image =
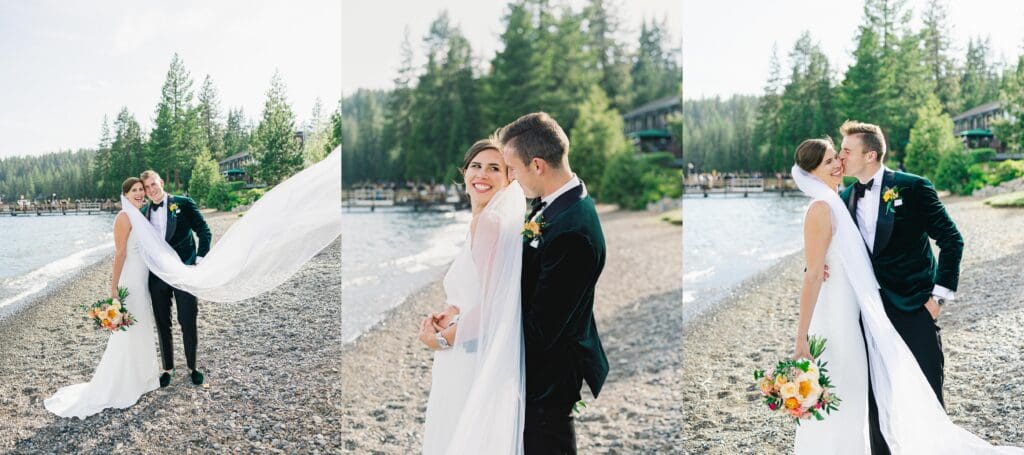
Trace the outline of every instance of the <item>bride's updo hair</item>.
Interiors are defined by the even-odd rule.
[[[470,148],[469,148],[465,154],[463,163],[460,168],[461,173],[464,174],[475,157],[482,152],[489,149],[493,149],[501,153],[501,145],[494,137],[490,137],[476,141]]]
[[[142,183],[142,180],[136,177],[128,177],[123,183],[121,189],[123,194],[128,194],[129,192],[136,183]]]
[[[820,165],[828,149],[835,149],[834,143],[830,137],[826,136],[822,138],[804,140],[797,148],[795,154],[795,163],[802,169],[807,172],[811,172]]]

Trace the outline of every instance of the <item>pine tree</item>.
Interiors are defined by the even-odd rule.
[[[234,110],[229,110],[228,117],[223,139],[224,149],[224,155],[229,156],[249,150],[250,137],[242,107]]]
[[[591,0],[582,12],[585,23],[587,48],[593,53],[595,67],[593,69],[599,76],[599,84],[608,97],[611,107],[623,113],[632,105],[632,79],[627,49],[615,38],[621,31],[621,25],[617,15],[619,6],[610,0]]]
[[[952,48],[951,37],[951,27],[948,16],[948,5],[945,0],[929,0],[923,12],[923,27],[921,34],[923,45],[923,62],[935,86],[937,95],[946,113],[954,115],[960,111],[960,90],[955,61],[949,54]]]
[[[279,74],[276,70],[271,80],[271,86],[267,93],[263,114],[255,133],[255,147],[253,155],[256,162],[256,178],[273,186],[302,168],[303,160],[299,142],[295,136],[295,118],[286,97],[286,87]]]
[[[639,47],[632,70],[634,101],[634,107],[639,106],[651,101],[668,96],[680,94],[681,89],[682,77],[677,55],[678,49],[673,48],[666,30],[665,19],[660,23],[653,20],[648,24],[645,20],[641,28]]]
[[[782,106],[781,101],[781,93],[784,86],[778,54],[777,44],[773,44],[771,55],[769,77],[757,109],[757,118],[753,134],[753,141],[760,156],[760,167],[765,170],[784,171],[791,160],[788,153],[783,148],[781,141],[782,128],[780,115]]]
[[[965,66],[960,80],[961,94],[964,110],[970,109],[989,102],[996,101],[999,95],[998,77],[990,60],[990,39],[970,38],[968,45]]]
[[[205,135],[205,145],[214,159],[221,159],[226,158],[224,142],[224,129],[220,123],[220,107],[217,92],[210,76],[208,74],[205,79],[198,97],[198,104],[200,123],[202,129]]]
[[[1020,55],[1016,66],[1007,72],[1001,96],[1007,116],[996,120],[994,124],[994,131],[997,136],[1010,150],[1018,152],[1024,151],[1024,55]]]
[[[198,129],[198,118],[192,105],[193,97],[191,78],[178,54],[174,54],[162,90],[161,99],[157,106],[155,124],[150,136],[147,160],[150,166],[161,174],[166,182],[172,182],[177,188],[181,188],[182,180],[192,161],[190,155],[197,150],[188,148],[195,142],[193,137]]]

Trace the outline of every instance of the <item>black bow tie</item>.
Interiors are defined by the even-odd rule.
[[[531,205],[531,211],[527,218],[527,219],[531,219],[541,210],[547,205],[547,202],[543,202],[541,198],[536,198]]]
[[[862,184],[859,181],[854,183],[855,198],[862,198],[865,194],[866,190],[873,187],[873,178],[867,182]]]
[[[157,209],[161,207],[165,204],[166,200],[166,197],[165,199],[158,203],[153,203],[151,208],[153,209]]]

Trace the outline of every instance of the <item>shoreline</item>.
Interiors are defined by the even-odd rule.
[[[57,418],[43,408],[42,402],[60,387],[89,380],[109,336],[90,327],[76,305],[105,295],[109,284],[112,255],[84,269],[51,292],[0,323],[0,408],[8,415],[4,433],[0,431],[0,453],[121,453],[186,452],[199,453],[244,452],[292,453],[341,452],[336,411],[323,405],[328,382],[339,382],[336,364],[323,361],[330,346],[340,342],[340,263],[340,239],[315,256],[282,286],[254,298],[232,303],[211,303],[200,300],[198,366],[206,373],[208,387],[193,386],[183,372],[184,362],[179,328],[172,322],[177,373],[170,386],[143,395],[136,404],[126,409],[108,409],[82,420]],[[237,214],[206,215],[216,241],[237,218]],[[154,356],[158,352],[154,337]]]
[[[948,413],[953,421],[990,443],[1024,446],[1024,407],[1019,399],[1024,390],[1024,384],[1002,379],[1015,377],[1024,364],[1019,354],[1024,348],[1024,273],[1019,266],[1024,260],[1024,211],[1009,212],[988,207],[975,197],[943,200],[966,240],[956,301],[946,305],[939,319],[946,362],[944,390]],[[728,296],[711,306],[710,310],[686,323],[682,339],[687,368],[682,375],[684,413],[685,451],[689,453],[731,454],[736,453],[791,453],[795,428],[794,424],[759,407],[760,396],[752,377],[753,368],[763,368],[791,353],[797,319],[803,257],[797,251],[730,290]],[[990,385],[995,377],[1000,386]]]
[[[600,214],[608,248],[607,263],[598,284],[595,311],[602,340],[612,369],[599,399],[583,393],[589,407],[576,419],[580,453],[650,452],[677,453],[682,440],[680,409],[674,392],[682,366],[679,331],[681,326],[681,228],[660,220],[660,213],[608,211]],[[385,319],[351,343],[334,349],[342,360],[344,385],[339,388],[345,449],[361,453],[414,453],[420,450],[433,354],[417,340],[419,318],[443,306],[444,294],[440,279],[410,295],[403,303],[390,311]],[[650,338],[636,338],[637,327],[645,327]]]

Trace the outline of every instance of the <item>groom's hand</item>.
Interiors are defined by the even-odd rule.
[[[930,297],[928,301],[924,305],[930,314],[933,320],[937,320],[941,311],[941,307],[936,301],[934,297]]]

